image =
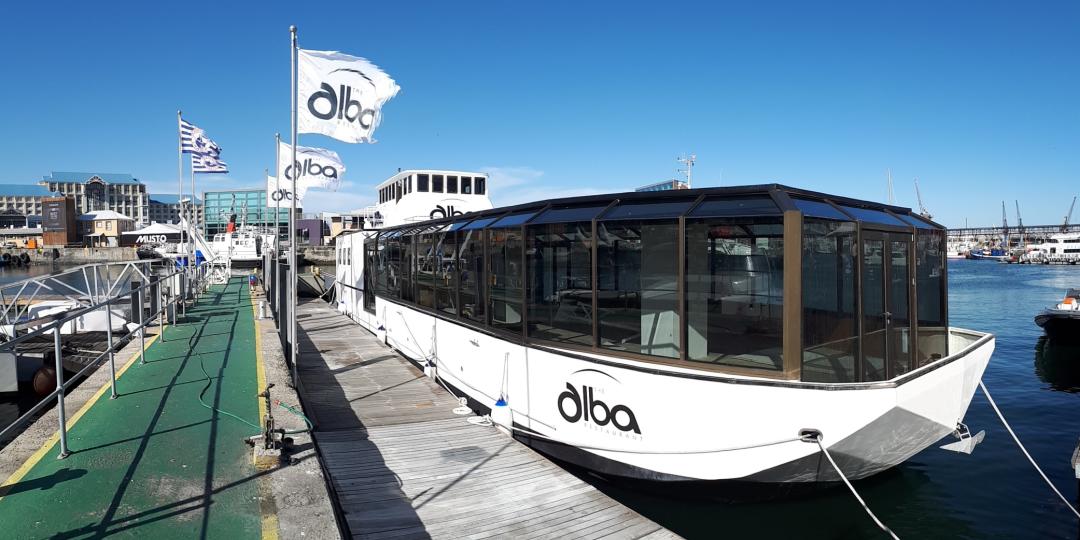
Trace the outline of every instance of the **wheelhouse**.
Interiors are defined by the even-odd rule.
[[[554,200],[484,211],[381,230],[365,247],[364,283],[381,297],[513,342],[750,377],[836,383],[892,380],[948,355],[946,229],[903,208],[774,185],[646,193],[629,193]],[[374,312],[375,304],[368,294],[363,307]]]

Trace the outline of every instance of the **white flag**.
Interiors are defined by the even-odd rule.
[[[299,186],[303,190],[310,188],[319,188],[337,191],[340,186],[341,178],[345,171],[345,167],[337,153],[326,149],[296,146],[296,162],[293,166],[288,163],[292,157],[292,146],[282,141],[279,148],[279,161],[278,169],[286,180],[293,181],[299,176]],[[299,171],[299,175],[294,174],[294,170]]]
[[[292,198],[294,193],[293,182],[286,180],[273,177],[267,176],[267,208],[279,207],[288,208],[292,205]],[[301,185],[296,201],[296,208],[302,208],[302,202],[306,189]]]
[[[318,51],[298,49],[298,67],[297,106],[298,110],[297,129],[303,133],[318,133],[349,143],[374,143],[373,134],[381,119],[381,107],[398,93],[399,87],[393,79],[367,60],[333,51]]]

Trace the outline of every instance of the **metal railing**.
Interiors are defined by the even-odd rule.
[[[146,327],[158,323],[162,341],[166,341],[165,330],[167,323],[175,326],[187,299],[193,300],[208,288],[210,274],[208,266],[172,268],[159,275],[153,274],[150,261],[83,265],[60,273],[26,279],[0,288],[0,299],[3,309],[2,322],[12,324],[11,339],[0,344],[0,352],[15,352],[16,347],[44,334],[52,333],[57,387],[0,432],[0,442],[31,421],[55,398],[59,426],[60,460],[69,455],[67,440],[67,418],[64,401],[67,391],[107,358],[110,366],[111,399],[118,398],[115,359],[117,344],[113,329],[113,305],[127,300],[131,302],[132,310],[126,333],[119,340],[126,343],[138,338],[140,342],[139,363],[145,365]],[[62,330],[65,324],[104,308],[106,319],[106,348],[68,379],[64,379]],[[65,313],[20,322],[19,316],[12,317],[12,313],[27,313],[41,288],[56,292],[65,290],[65,298],[76,304]],[[81,274],[84,278],[82,291],[63,277]],[[15,335],[20,325],[37,325],[22,335]],[[23,310],[17,301],[32,286],[35,291],[25,298]],[[109,277],[109,268],[122,268],[116,278]],[[14,295],[2,295],[5,289],[18,290]],[[71,291],[84,296],[71,296]],[[77,323],[72,323],[73,330],[77,330]],[[135,281],[137,277],[146,281]]]

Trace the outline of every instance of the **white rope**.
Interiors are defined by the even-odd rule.
[[[980,379],[979,385],[990,404],[1007,430],[1023,453],[1049,486],[1066,505],[1074,515],[1080,518],[1080,513],[1062,494],[1055,486],[1039,466],[1021,442],[1005,418],[981,380]]]
[[[822,443],[820,435],[813,439],[817,444],[841,479],[866,512],[880,529],[886,533],[895,540],[899,540],[899,537],[881,521],[877,518],[846,477],[833,459],[831,455]]]

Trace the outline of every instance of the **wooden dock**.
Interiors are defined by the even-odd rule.
[[[490,427],[475,426],[451,412],[458,403],[446,390],[358,325],[323,302],[309,299],[298,306],[301,390],[306,411],[317,424],[315,439],[346,524],[353,538],[642,538],[657,539],[678,537],[572,475],[524,445]]]

